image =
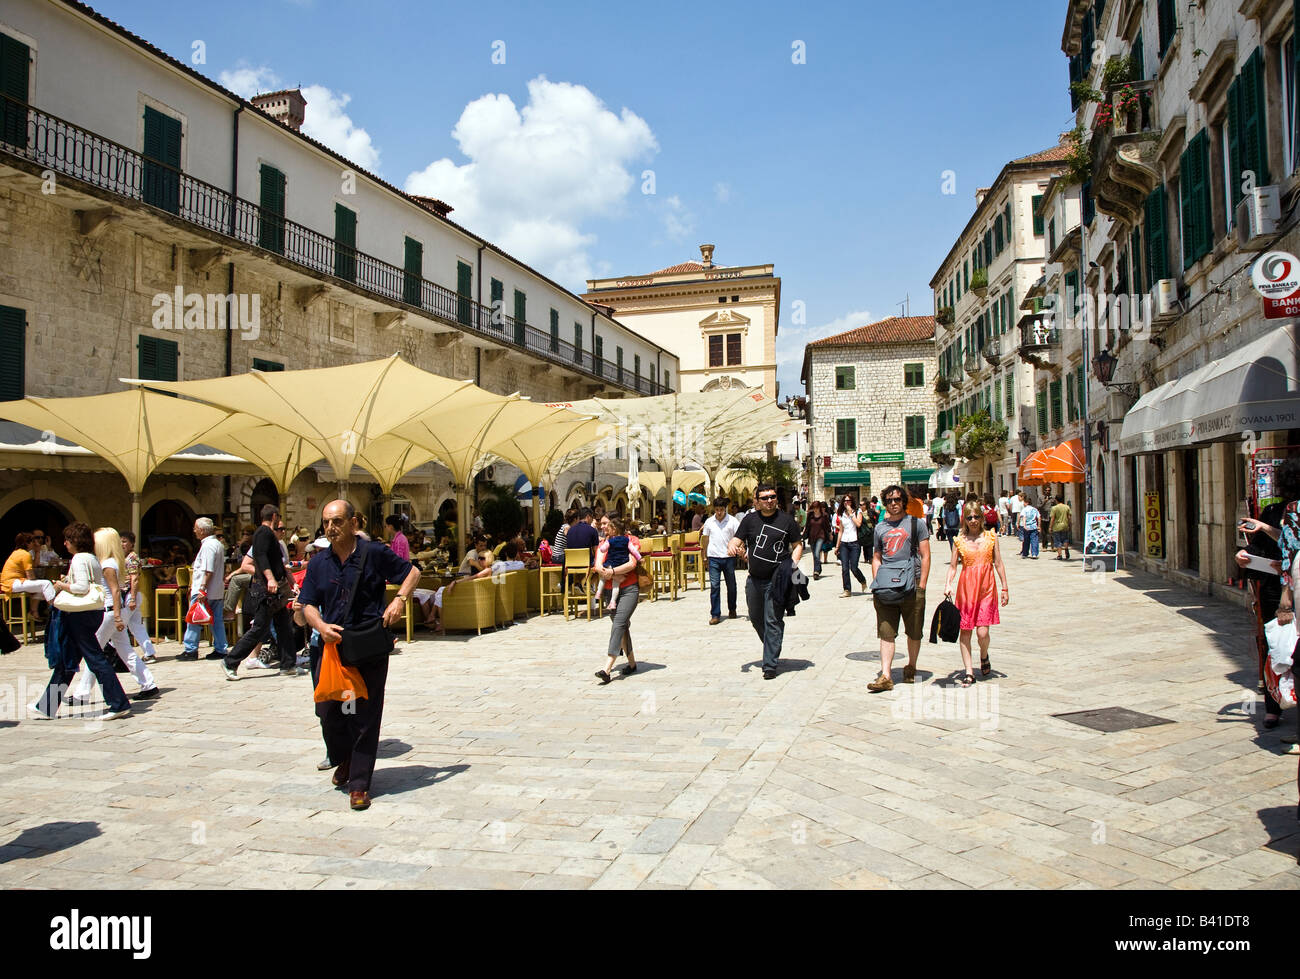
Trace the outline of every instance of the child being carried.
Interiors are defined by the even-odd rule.
[[[631,559],[640,564],[641,556],[639,550],[623,532],[623,524],[621,518],[609,516],[611,535],[600,543],[597,549],[596,566],[613,569],[625,564]],[[618,577],[610,580],[611,590],[611,597],[606,608],[610,611],[615,611],[620,590]],[[596,594],[596,602],[599,603],[605,587],[605,581],[601,579]]]

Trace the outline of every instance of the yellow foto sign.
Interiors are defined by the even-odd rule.
[[[1151,558],[1163,559],[1164,555],[1160,497],[1159,492],[1147,491],[1145,495],[1144,513],[1145,517],[1145,535],[1146,555]]]

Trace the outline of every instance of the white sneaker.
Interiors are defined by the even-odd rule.
[[[251,656],[243,662],[243,666],[247,669],[263,669],[268,667],[258,656]]]
[[[310,663],[310,659],[308,655],[298,655],[296,659],[296,666],[301,667],[307,667]]]
[[[106,710],[98,719],[102,721],[108,721],[126,718],[132,716],[132,712],[130,708],[119,711]]]

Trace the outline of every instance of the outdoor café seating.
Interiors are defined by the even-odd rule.
[[[444,591],[441,614],[443,627],[447,631],[473,630],[481,635],[482,629],[497,626],[496,606],[498,586],[489,578],[459,580],[454,587]]]

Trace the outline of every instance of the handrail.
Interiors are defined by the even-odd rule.
[[[287,219],[180,170],[0,92],[0,150],[83,181],[117,196],[161,210],[204,230],[277,255],[317,275],[350,284],[392,303],[574,370],[648,395],[670,393],[665,385],[617,369],[588,350],[576,352],[573,344],[511,317],[497,317],[505,322],[494,323],[492,308],[381,259],[339,243],[331,237]]]

